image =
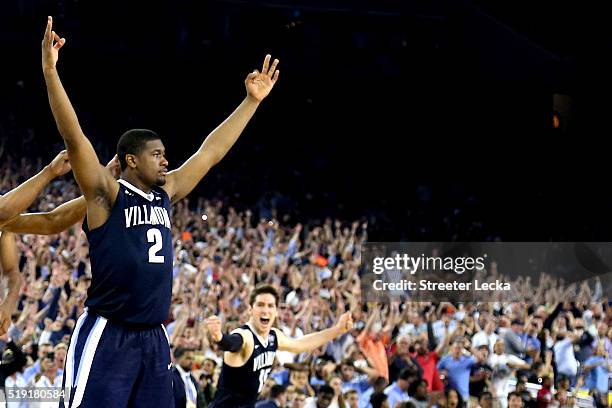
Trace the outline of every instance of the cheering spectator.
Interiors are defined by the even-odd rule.
[[[496,342],[494,348],[494,352],[489,358],[488,363],[492,370],[492,381],[500,407],[504,408],[507,406],[509,389],[508,384],[514,370],[519,369],[528,369],[531,367],[524,361],[512,354],[505,353],[505,342],[501,339]]]
[[[463,338],[458,339],[454,340],[451,346],[450,354],[442,358],[438,364],[438,369],[444,372],[443,374],[447,377],[449,386],[455,389],[461,396],[463,400],[469,400],[469,382],[471,369],[476,364],[476,360],[473,356],[463,355]]]

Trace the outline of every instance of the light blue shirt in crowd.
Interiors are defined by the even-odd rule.
[[[569,338],[565,338],[559,341],[554,344],[553,349],[558,372],[571,377],[576,375],[578,366],[576,358],[574,353],[573,344]]]
[[[593,368],[587,373],[586,378],[585,384],[588,389],[596,389],[605,395],[608,391],[608,371],[607,362],[605,358],[601,356],[593,356],[589,358],[584,362],[585,366],[599,363],[600,364]]]
[[[402,391],[396,381],[385,389],[384,392],[387,396],[387,400],[390,407],[395,407],[396,404],[400,402],[406,401],[410,398],[407,391]]]
[[[470,371],[472,366],[476,364],[476,359],[472,356],[466,356],[462,355],[459,359],[455,359],[450,355],[446,355],[439,361],[437,366],[439,370],[446,370],[448,373],[448,379],[449,385],[457,390],[464,400],[469,399],[469,385]]]

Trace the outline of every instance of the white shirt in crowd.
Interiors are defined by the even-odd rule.
[[[179,365],[175,365],[181,377],[184,384],[187,404],[188,408],[196,406],[197,402],[197,390],[192,380],[191,381],[191,376],[190,372],[183,370]]]
[[[488,360],[489,365],[493,370],[492,381],[496,392],[500,407],[505,408],[507,405],[507,397],[509,392],[510,392],[508,384],[514,370],[508,366],[509,363],[514,365],[525,364],[525,362],[516,356],[509,354],[491,354]]]
[[[7,392],[9,388],[18,388],[27,387],[28,384],[21,373],[18,372],[6,378],[4,384],[5,388],[5,392]],[[28,402],[1,402],[0,407],[5,408],[3,407],[10,408],[29,408]]]
[[[490,353],[493,353],[493,347],[496,342],[499,336],[494,332],[489,335],[483,330],[476,333],[472,338],[472,346],[475,350],[482,345],[488,345]]]
[[[575,357],[573,345],[572,341],[568,338],[564,338],[564,339],[556,342],[553,347],[555,362],[557,367],[557,371],[561,374],[569,376],[576,376],[578,368],[578,363]]]

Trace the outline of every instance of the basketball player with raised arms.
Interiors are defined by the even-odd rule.
[[[125,132],[118,141],[117,151],[122,173],[117,181],[106,171],[101,171],[96,153],[80,126],[75,112],[63,87],[56,68],[59,52],[67,41],[52,31],[52,18],[49,16],[42,44],[42,65],[51,109],[60,133],[64,140],[76,180],[87,201],[87,213],[83,228],[89,240],[92,276],[86,303],[86,310],[79,318],[73,332],[64,370],[64,387],[70,391],[60,405],[68,407],[172,407],[172,398],[170,347],[162,323],[168,316],[171,299],[173,254],[171,227],[171,204],[188,195],[209,170],[222,159],[236,141],[262,101],[271,91],[279,76],[277,61],[266,55],[261,72],[255,71],[247,75],[245,82],[247,96],[231,115],[206,138],[200,148],[178,169],[169,172],[164,145],[157,134],[149,130],[136,129]]]
[[[259,393],[262,389],[271,370],[277,350],[298,353],[311,351],[325,344],[350,330],[353,324],[351,313],[347,312],[341,315],[333,327],[295,339],[288,337],[280,330],[273,327],[277,314],[279,295],[275,288],[269,285],[259,285],[250,293],[250,318],[247,323],[229,334],[224,334],[221,329],[221,320],[216,316],[211,316],[206,321],[209,334],[224,352],[222,369],[214,399],[208,408],[250,408],[254,407]]]

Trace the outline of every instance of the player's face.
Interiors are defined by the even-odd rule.
[[[257,295],[252,306],[252,318],[256,329],[261,332],[269,332],[271,329],[277,315],[276,298],[271,294],[266,293]]]
[[[161,140],[152,140],[147,142],[141,152],[137,156],[137,167],[139,172],[146,183],[152,185],[163,186],[166,182],[166,175],[168,168],[168,162],[165,157],[165,148]]]

